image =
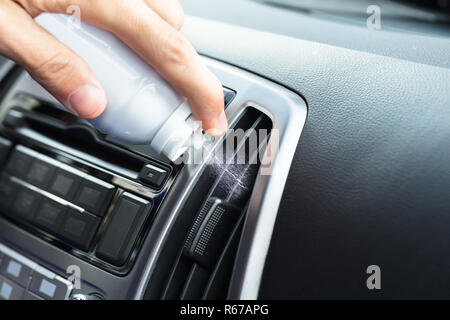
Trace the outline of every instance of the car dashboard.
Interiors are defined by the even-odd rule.
[[[87,121],[78,119],[66,111],[22,69],[7,62],[10,69],[5,77],[7,91],[2,100],[2,121],[1,222],[0,226],[3,274],[2,280],[12,288],[11,298],[32,294],[38,298],[59,299],[141,299],[145,297],[168,299],[226,298],[229,294],[238,296],[251,263],[260,263],[260,251],[248,246],[241,257],[236,257],[237,247],[241,234],[249,244],[255,239],[267,250],[270,240],[257,224],[264,219],[264,224],[274,223],[274,200],[282,198],[279,186],[283,183],[306,117],[306,104],[300,96],[272,82],[205,57],[205,62],[220,78],[224,86],[226,111],[232,127],[246,132],[250,129],[265,130],[267,136],[258,138],[258,149],[262,154],[269,145],[271,150],[256,164],[238,164],[233,160],[240,148],[248,148],[249,135],[216,139],[212,149],[236,139],[235,153],[219,165],[207,158],[193,163],[173,163],[144,146],[126,145],[96,131]],[[20,272],[9,273],[10,265],[20,265]],[[70,282],[75,274],[80,280],[78,288]],[[232,275],[235,257],[241,268]],[[42,277],[38,270],[45,269],[53,277]],[[268,192],[271,202],[261,201]],[[43,284],[56,289],[47,291]]]
[[[21,68],[5,58],[0,63],[0,165],[1,171],[0,248],[0,279],[9,298],[33,299],[183,299],[448,299],[449,276],[450,176],[450,63],[448,24],[426,24],[414,19],[383,20],[381,31],[366,28],[366,16],[317,14],[314,10],[288,10],[276,1],[230,1],[182,0],[187,15],[182,31],[223,84],[227,117],[231,127],[244,133],[240,136],[226,135],[213,141],[212,151],[232,142],[234,153],[220,156],[231,161],[218,166],[210,152],[199,163],[173,163],[144,146],[126,145],[96,131],[90,124],[69,114]],[[256,140],[260,160],[250,165],[235,164],[238,151],[248,149],[251,128],[267,133]],[[374,265],[381,271],[381,287],[373,291],[366,282]]]

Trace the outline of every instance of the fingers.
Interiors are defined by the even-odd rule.
[[[86,63],[76,54],[38,26],[30,16],[15,3],[8,1],[2,3],[0,10],[6,18],[0,17],[0,28],[4,34],[14,34],[14,37],[4,37],[0,49],[5,55],[22,65],[30,74],[36,80],[67,108],[78,116],[85,118],[94,118],[102,113],[107,103],[105,94],[96,77]]]
[[[189,42],[154,12],[147,8],[140,8],[138,4],[121,11],[123,16],[125,11],[131,23],[125,24],[119,22],[113,23],[107,27],[139,54],[145,60],[150,64],[183,95],[187,97],[197,119],[202,121],[203,129],[212,135],[220,135],[226,131],[228,124],[223,111],[224,107],[223,90],[220,82],[202,62],[199,56]]]
[[[113,1],[97,0],[17,0],[29,12],[34,15],[44,12],[66,13],[67,8],[74,5],[79,6],[82,20],[112,32],[133,49],[146,61],[151,65],[183,95],[188,98],[191,107],[196,118],[202,122],[203,129],[214,135],[220,135],[226,131],[228,124],[223,112],[224,106],[222,86],[219,81],[207,68],[189,42],[170,24],[164,20],[161,16],[168,20],[172,19],[168,8],[177,6],[176,1],[140,0],[117,0]],[[172,25],[178,26],[176,22],[172,21]],[[165,8],[166,3],[170,4]]]
[[[141,0],[150,8],[174,28],[180,30],[184,22],[184,10],[177,0]],[[51,12],[68,13],[67,8],[72,5],[80,6],[80,1],[46,0],[13,0],[27,11],[33,18],[43,12]],[[92,4],[98,9],[101,5],[104,9],[110,5],[107,0],[87,0],[88,1],[92,1]],[[128,1],[131,3],[137,1],[133,0],[114,0],[117,2],[123,2]],[[82,2],[86,2],[86,0],[81,0]]]
[[[184,22],[184,11],[182,7],[177,0],[144,0],[145,3],[155,12],[175,29],[180,30]]]

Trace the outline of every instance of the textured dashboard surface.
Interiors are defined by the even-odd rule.
[[[308,118],[295,155],[280,207],[262,280],[259,298],[429,298],[450,297],[450,254],[450,69],[347,49],[210,21],[188,16],[183,30],[198,50],[202,53],[252,71],[284,85],[301,94],[308,103]],[[381,266],[381,290],[369,291],[366,287],[366,268],[373,264]]]
[[[290,0],[291,3],[299,2],[309,4],[316,3],[317,7],[330,5],[333,1],[340,2],[337,12],[356,11],[352,13],[333,14],[316,11],[286,10],[277,6],[269,6],[249,0],[214,0],[212,4],[210,0],[180,0],[188,14],[207,18],[212,20],[288,36],[351,49],[444,67],[450,67],[450,53],[448,49],[450,41],[450,24],[430,24],[427,19],[411,18],[411,9],[397,1],[388,2],[390,6],[399,7],[396,14],[389,14],[391,10],[385,7],[387,1],[379,1],[381,13],[381,30],[375,31],[367,29],[366,24],[367,17],[366,8],[375,2],[371,0],[334,0],[318,1]],[[287,0],[267,0],[267,2],[287,2]],[[423,13],[424,17],[430,14]]]

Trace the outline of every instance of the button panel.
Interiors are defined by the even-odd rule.
[[[11,209],[13,213],[19,216],[28,221],[31,221],[33,218],[36,210],[41,202],[42,196],[36,192],[28,189],[22,188],[17,188],[17,195],[14,201]]]
[[[43,229],[53,234],[57,234],[61,225],[65,219],[66,208],[60,204],[52,200],[48,199],[44,199],[41,204],[35,215],[34,220],[33,218],[33,223]]]
[[[75,197],[75,203],[80,206],[95,214],[102,217],[105,213],[105,211],[112,199],[114,193],[115,187],[112,185],[90,176],[86,176],[81,183],[76,196]]]
[[[55,174],[52,180],[49,185],[48,191],[68,201],[72,201],[78,189],[81,179],[80,175],[77,175],[75,170],[74,173],[72,173],[66,170],[59,168]]]
[[[0,299],[3,300],[20,300],[22,299],[25,292],[25,289],[4,277],[0,275]]]
[[[151,185],[153,188],[157,189],[161,189],[164,184],[168,175],[168,171],[159,167],[158,167],[151,165],[146,165],[141,171],[139,175],[139,179],[145,183]]]
[[[3,212],[14,219],[29,223],[73,246],[84,251],[88,250],[101,222],[101,218],[96,217],[103,215],[110,204],[116,188],[114,186],[27,148],[18,145],[11,156],[6,169],[7,174],[0,174],[0,206]]]
[[[2,207],[6,209],[5,213],[10,214],[9,210],[11,206],[15,199],[16,193],[17,185],[11,182],[9,178],[10,177],[5,174],[0,174],[0,207]]]
[[[105,268],[105,262],[109,263],[108,270],[123,272],[131,266],[127,263],[138,243],[137,239],[143,235],[145,222],[149,219],[152,208],[152,202],[132,194],[96,177],[22,145],[17,145],[12,149],[11,154],[0,175],[0,211],[15,221],[25,224],[29,231],[35,231],[37,235],[55,244],[64,243],[63,249],[72,248],[71,253]],[[138,177],[156,190],[162,189],[167,182],[172,169],[169,167],[147,164]],[[41,290],[50,290],[51,285],[45,281]],[[38,284],[33,283],[34,294],[38,294]],[[3,274],[7,279],[11,279]]]
[[[12,147],[12,142],[8,140],[1,137],[0,138],[0,166],[2,166],[6,160]]]
[[[82,213],[78,212],[74,210],[68,210],[65,220],[59,232],[60,237],[67,242],[82,250],[87,251],[91,243],[100,224],[100,218],[86,212]]]
[[[118,201],[112,214],[111,220],[108,225],[106,230],[96,250],[96,255],[104,260],[109,262],[117,266],[123,265],[129,255],[137,237],[151,209],[151,204],[147,201],[134,196],[128,193],[124,193]]]
[[[0,273],[4,276],[24,287],[27,287],[30,278],[31,268],[23,264],[12,258],[7,256],[2,261],[0,268]]]
[[[56,169],[57,168],[53,165],[37,159],[35,159],[32,164],[24,180],[37,187],[45,190]]]
[[[1,244],[0,245],[0,256],[2,256],[0,271],[0,300],[43,300],[47,299],[60,300],[68,299],[73,287],[71,282],[42,267],[11,249]]]
[[[33,157],[27,154],[16,148],[10,158],[7,164],[6,168],[6,172],[11,175],[20,178],[22,178],[26,176],[30,167],[33,162]]]
[[[42,274],[36,273],[32,278],[32,280],[29,289],[31,292],[45,299],[58,300],[65,300],[67,293],[67,286],[62,282],[58,280],[48,278]]]

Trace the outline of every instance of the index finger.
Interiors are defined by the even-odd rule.
[[[118,20],[110,26],[112,31],[139,54],[145,60],[150,64],[183,95],[187,97],[197,119],[202,121],[203,129],[214,135],[220,135],[226,131],[228,124],[224,112],[223,90],[220,82],[215,76],[203,63],[193,47],[182,34],[178,32],[162,19],[154,12],[148,8],[136,12],[134,7],[129,9],[130,20],[134,23],[123,24]]]

